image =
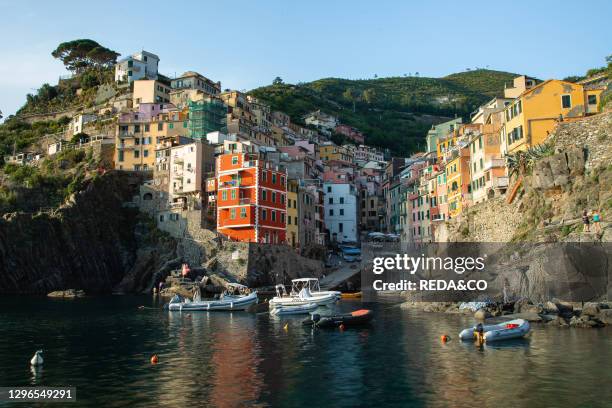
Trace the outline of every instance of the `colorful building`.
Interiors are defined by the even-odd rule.
[[[579,84],[558,80],[547,80],[521,93],[504,111],[504,123],[501,130],[502,148],[502,153],[509,154],[528,149],[545,141],[558,122],[568,118],[574,118],[583,117],[597,112],[600,95],[604,89],[591,89]]]
[[[217,231],[232,239],[240,241],[278,244],[286,242],[286,211],[287,181],[285,172],[265,160],[261,159],[256,146],[237,142],[233,143],[225,141],[225,152],[216,158],[216,187]]]
[[[469,203],[470,183],[470,154],[467,147],[458,147],[446,154],[446,180],[447,188],[448,210],[449,219],[458,216]]]
[[[153,171],[156,160],[156,146],[164,138],[182,136],[187,136],[187,121],[186,114],[178,110],[171,104],[156,104],[148,103],[139,105],[138,111],[120,114],[116,125],[115,140],[114,168],[119,170],[140,171]]]

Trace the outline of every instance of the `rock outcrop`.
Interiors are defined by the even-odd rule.
[[[13,213],[0,218],[0,293],[13,293],[43,294],[68,288],[83,290],[88,294],[109,293],[116,289],[126,293],[148,290],[152,275],[175,258],[175,242],[155,230],[150,221],[136,210],[123,204],[130,201],[142,179],[136,175],[112,172],[92,180],[67,203],[54,211],[35,214]]]

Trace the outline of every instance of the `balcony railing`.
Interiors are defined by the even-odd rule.
[[[505,159],[497,158],[495,159],[491,159],[486,162],[484,168],[485,171],[490,169],[492,168],[496,168],[505,167],[506,163]]]
[[[491,187],[496,188],[507,188],[509,185],[509,178],[504,176],[502,177],[494,177],[491,181],[490,183]]]
[[[240,198],[239,202],[241,206],[242,205],[247,205],[251,204],[251,198]]]

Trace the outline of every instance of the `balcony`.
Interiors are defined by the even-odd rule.
[[[250,205],[251,203],[251,198],[240,198],[239,202],[241,206],[242,205]]]
[[[489,185],[493,188],[508,188],[509,184],[509,178],[507,177],[494,177],[491,181]]]
[[[132,145],[119,144],[118,146],[117,144],[117,149],[120,150],[131,150],[135,148],[135,147],[136,146]]]
[[[497,158],[495,159],[491,159],[486,162],[484,167],[484,171],[486,171],[493,168],[501,168],[505,167],[506,163],[505,159]]]
[[[260,161],[258,160],[251,160],[247,161],[244,161],[242,167],[244,168],[248,168],[259,167]]]

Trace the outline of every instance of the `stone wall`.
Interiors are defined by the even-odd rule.
[[[562,148],[567,148],[576,147],[581,150],[585,149],[586,157],[585,168],[588,170],[596,168],[603,164],[608,165],[612,156],[612,151],[609,146],[612,141],[612,112],[606,112],[578,121],[560,123],[555,132],[552,139],[557,147]]]
[[[504,197],[500,197],[482,202],[471,207],[459,217],[446,222],[438,227],[434,231],[434,241],[439,242],[461,242],[465,241],[482,242],[509,242],[516,232],[517,227],[521,224],[522,220],[521,207],[519,203],[507,204]]]

